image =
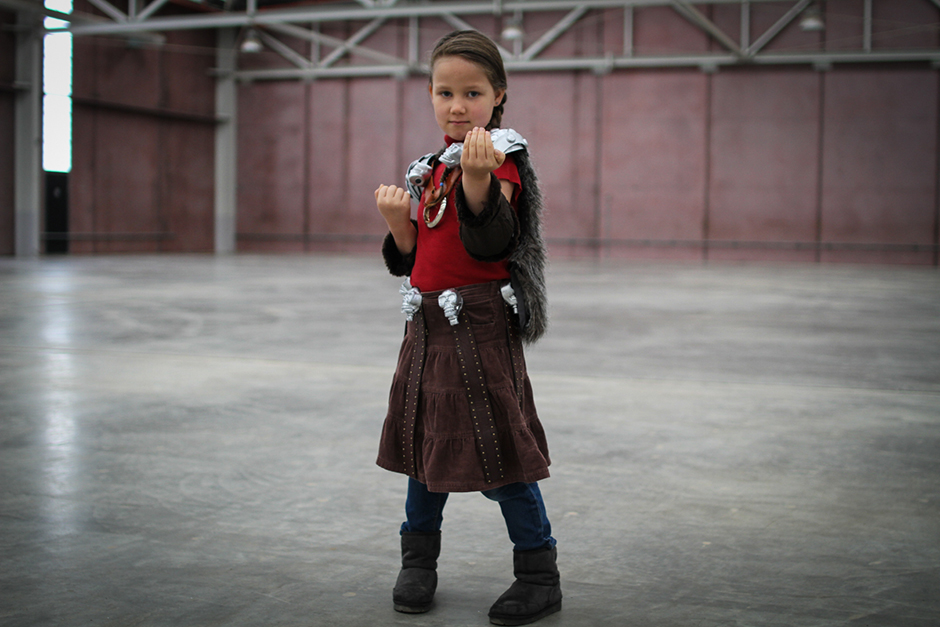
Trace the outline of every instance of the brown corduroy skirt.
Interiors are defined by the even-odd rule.
[[[451,326],[437,300],[441,292],[424,293],[421,310],[408,323],[390,393],[389,406],[381,436],[377,464],[388,470],[406,474],[426,485],[431,492],[462,492],[487,490],[515,482],[534,482],[548,477],[550,460],[544,431],[537,415],[518,332],[516,317],[500,295],[500,281],[457,288],[464,301],[457,328]]]

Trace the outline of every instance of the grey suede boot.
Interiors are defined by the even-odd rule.
[[[401,533],[402,561],[402,568],[398,576],[393,593],[394,610],[406,613],[426,613],[431,607],[437,583],[436,567],[441,545],[441,531],[430,533],[408,532]]]
[[[562,597],[559,574],[556,563],[557,552],[555,547],[525,551],[514,551],[514,573],[516,580],[505,593],[503,593],[489,611],[490,623],[498,625],[523,625],[531,623],[560,610]]]

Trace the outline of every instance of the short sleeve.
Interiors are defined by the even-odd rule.
[[[505,180],[515,184],[512,201],[514,204],[522,188],[520,176],[514,159],[511,154],[506,156],[504,163],[500,167],[493,171],[493,175],[499,180]]]

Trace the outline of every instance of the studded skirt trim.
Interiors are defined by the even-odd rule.
[[[550,461],[546,439],[534,405],[515,315],[501,298],[499,281],[457,288],[464,301],[456,326],[451,326],[437,302],[440,292],[423,293],[423,306],[407,326],[390,392],[389,407],[382,432],[377,464],[385,469],[406,474],[427,485],[432,492],[483,491],[516,482],[533,482],[547,478]]]

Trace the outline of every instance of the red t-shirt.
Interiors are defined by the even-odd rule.
[[[433,228],[428,228],[423,219],[423,198],[418,209],[418,236],[415,262],[411,275],[411,284],[423,292],[428,292],[510,278],[508,262],[504,260],[497,262],[484,262],[473,259],[466,251],[459,237],[459,222],[454,198],[459,181],[447,198],[447,206],[440,222]],[[493,174],[500,180],[507,180],[517,185],[513,194],[513,205],[521,187],[521,183],[517,168],[510,154]],[[446,168],[443,164],[437,164],[429,184],[439,185],[441,176]],[[431,215],[437,215],[434,209]]]

